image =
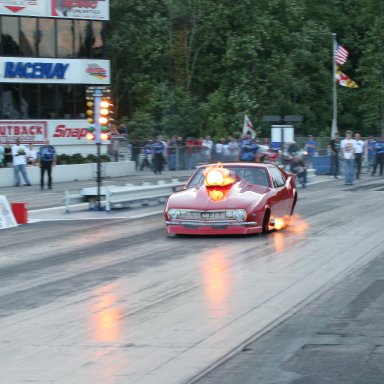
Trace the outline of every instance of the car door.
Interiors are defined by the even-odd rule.
[[[282,217],[286,215],[288,211],[287,205],[288,207],[289,194],[286,188],[286,178],[284,174],[280,170],[278,167],[270,168],[270,172],[272,180],[275,193],[271,201],[272,202],[271,207],[273,216],[278,217]]]

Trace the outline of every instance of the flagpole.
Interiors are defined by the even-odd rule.
[[[338,131],[337,122],[337,96],[336,69],[336,59],[335,54],[337,46],[336,41],[336,33],[333,33],[333,80],[332,78],[333,86],[333,115],[331,133],[331,137],[334,137],[334,134]]]

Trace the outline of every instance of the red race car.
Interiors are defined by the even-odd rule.
[[[164,213],[168,233],[198,235],[249,234],[267,232],[273,229],[280,229],[286,226],[294,210],[297,199],[297,192],[295,184],[295,176],[288,174],[283,170],[273,164],[251,163],[225,163],[213,165],[205,165],[198,168],[188,181],[183,189],[171,195],[168,200]]]

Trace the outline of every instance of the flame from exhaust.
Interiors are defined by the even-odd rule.
[[[309,228],[309,224],[298,214],[295,213],[292,217],[291,224],[289,228],[290,231],[297,234],[303,234],[307,233]]]
[[[217,190],[211,190],[213,191],[209,191],[209,195],[211,199],[215,201],[219,201],[223,199],[224,195],[225,194],[221,191]]]
[[[285,228],[286,227],[287,227],[289,220],[290,219],[286,217],[283,217],[279,218],[275,218],[275,223],[274,227],[276,230],[280,230]]]
[[[235,183],[236,179],[230,170],[226,169],[222,167],[221,163],[216,164],[218,165],[207,167],[204,173],[205,181],[205,186],[217,186],[221,187],[228,186]]]
[[[289,231],[292,232],[299,234],[303,234],[307,232],[309,228],[309,226],[299,214],[295,214],[292,216],[287,216],[276,218],[274,218],[275,225],[273,227],[274,229],[279,230],[283,229],[288,228]]]

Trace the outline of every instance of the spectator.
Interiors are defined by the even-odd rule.
[[[20,139],[18,136],[16,139],[16,144],[12,146],[12,153],[14,170],[15,180],[15,186],[20,187],[20,177],[19,173],[21,173],[26,185],[31,186],[26,170],[27,158],[27,150],[26,146],[20,145]]]
[[[219,162],[223,162],[224,156],[225,143],[225,139],[223,138],[221,138],[215,145],[215,161]]]
[[[338,178],[339,170],[339,161],[340,145],[340,141],[339,134],[337,131],[334,135],[334,138],[330,140],[328,147],[331,153],[331,174],[334,178]]]
[[[173,135],[171,139],[168,141],[167,146],[167,151],[168,167],[170,171],[172,171],[176,170],[176,159],[177,143],[177,139],[175,135]]]
[[[227,157],[230,162],[238,161],[239,157],[239,144],[236,139],[232,136],[229,136],[228,139],[227,148],[226,146],[227,153]]]
[[[135,170],[138,171],[139,167],[139,159],[141,151],[141,149],[139,141],[135,139],[132,143],[131,154],[131,161],[134,161],[135,163]]]
[[[213,142],[211,139],[211,138],[208,134],[202,141],[202,150],[203,162],[207,163],[211,162],[212,158]]]
[[[47,138],[44,145],[39,149],[38,158],[40,170],[40,185],[41,189],[44,189],[44,175],[47,171],[48,179],[48,188],[52,190],[52,167],[56,165],[56,152],[54,147],[50,143],[50,142]]]
[[[11,147],[9,143],[8,142],[5,146],[4,151],[4,161],[5,167],[11,167],[13,164],[12,148]]]
[[[143,171],[144,168],[147,167],[150,169],[152,169],[152,165],[151,167],[152,161],[152,156],[151,141],[149,141],[145,146],[143,153],[143,156],[140,168],[140,171]]]
[[[317,147],[317,143],[314,139],[312,135],[309,135],[307,140],[304,144],[304,149],[307,153],[305,158],[306,158],[307,167],[310,168],[312,168],[313,164],[313,158],[315,155]]]
[[[346,133],[346,138],[342,140],[340,144],[340,148],[342,155],[344,163],[345,175],[345,185],[353,185],[354,168],[355,146],[355,140],[352,139],[352,131],[348,130]]]
[[[374,168],[375,158],[375,148],[374,150],[375,141],[373,137],[371,136],[370,136],[367,141],[366,144],[367,148],[368,164],[368,172],[372,172],[373,166]]]
[[[4,157],[4,148],[1,144],[0,147],[0,167],[1,167],[5,166]]]
[[[183,169],[181,170],[187,169],[186,161],[187,162],[186,156],[186,152],[185,143],[182,136],[178,136],[177,138],[176,157],[176,169]]]
[[[155,142],[152,146],[153,154],[153,172],[156,174],[161,174],[163,169],[164,157],[165,146],[160,135],[158,135]]]
[[[248,133],[243,136],[243,138],[240,143],[240,153],[239,160],[245,162],[253,162],[258,160],[258,154],[257,154],[259,147],[254,141],[249,133]]]
[[[195,138],[189,137],[186,139],[186,146],[188,169],[194,169],[195,167],[196,161],[195,156],[196,158],[196,150],[197,150]]]
[[[383,174],[384,160],[384,136],[381,137],[381,138],[376,141],[374,146],[375,154],[375,161],[373,170],[371,176],[374,176],[376,172],[378,165],[380,165],[380,176],[384,175]]]
[[[297,175],[298,180],[304,189],[306,187],[307,179],[307,172],[305,164],[300,155],[296,154],[294,156],[290,165],[290,171],[296,175]]]
[[[34,148],[32,144],[29,144],[28,148],[27,157],[27,164],[31,166],[36,165],[37,161],[37,152]]]
[[[365,143],[361,138],[360,134],[359,133],[355,133],[354,137],[355,141],[355,157],[356,175],[356,179],[359,179],[361,171],[362,161],[364,158]]]

